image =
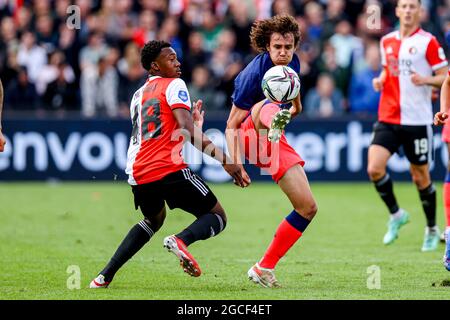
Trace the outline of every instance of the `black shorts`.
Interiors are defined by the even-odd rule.
[[[150,183],[132,186],[132,191],[134,195],[134,203],[136,209],[140,208],[145,217],[151,217],[159,213],[164,208],[166,201],[170,209],[179,208],[196,216],[202,215],[210,212],[217,203],[217,199],[213,193],[202,179],[188,168],[186,168],[170,174],[159,180]]]
[[[375,122],[373,129],[373,138],[371,144],[374,145],[380,145],[387,149],[393,154],[399,151],[400,147],[403,147],[403,151],[410,163],[418,165],[426,164],[432,160],[433,140],[433,135],[431,125],[417,126],[390,124],[382,122]]]

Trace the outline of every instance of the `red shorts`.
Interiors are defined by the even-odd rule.
[[[442,132],[442,140],[447,143],[450,143],[450,125],[448,120],[447,122],[444,126]]]
[[[278,143],[272,143],[268,141],[266,134],[260,135],[256,130],[250,114],[241,125],[240,130],[240,141],[241,151],[243,151],[246,159],[252,164],[267,171],[271,175],[273,180],[277,183],[283,177],[287,170],[297,164],[304,166],[305,162],[288,143],[284,133]]]

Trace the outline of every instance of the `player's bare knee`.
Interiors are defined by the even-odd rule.
[[[411,170],[411,177],[414,184],[420,189],[426,188],[431,182],[431,180],[429,176],[425,171],[425,173],[418,170]]]
[[[367,172],[369,177],[371,181],[376,181],[382,179],[385,174],[385,170],[383,170],[380,168],[376,166],[369,165],[367,169]]]
[[[308,204],[297,207],[295,207],[295,211],[296,211],[309,220],[312,220],[316,214],[318,210],[318,207],[315,201],[312,201],[308,203]]]
[[[313,202],[309,207],[309,209],[306,215],[309,220],[312,220],[315,216],[318,210],[318,207],[316,203],[317,202]]]

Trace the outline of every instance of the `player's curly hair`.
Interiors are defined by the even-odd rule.
[[[151,63],[157,58],[163,48],[170,47],[171,47],[171,44],[167,42],[163,41],[160,41],[154,40],[147,43],[146,43],[141,52],[141,63],[144,69],[148,71],[149,71],[151,67]]]
[[[257,21],[252,26],[250,34],[250,38],[252,47],[259,53],[267,51],[267,47],[270,42],[270,38],[273,33],[279,33],[283,35],[283,36],[288,33],[292,33],[294,37],[294,45],[296,48],[300,40],[300,33],[299,26],[293,16],[287,15],[277,15],[269,19]]]

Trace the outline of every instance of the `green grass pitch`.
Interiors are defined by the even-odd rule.
[[[246,272],[251,265],[260,258],[269,243],[278,224],[292,210],[288,200],[275,184],[254,184],[246,190],[229,185],[210,185],[228,213],[228,228],[217,237],[193,244],[190,249],[202,268],[203,274],[198,278],[192,278],[182,272],[175,256],[163,249],[162,240],[166,235],[176,233],[193,221],[193,216],[177,210],[169,212],[164,226],[139,253],[119,271],[108,290],[87,290],[89,282],[104,266],[130,228],[141,219],[141,214],[133,209],[131,189],[124,183],[94,183],[52,184],[31,183],[0,184],[0,270],[0,299],[149,299],[153,300],[234,299],[450,299],[450,288],[443,285],[450,278],[450,274],[442,267],[443,243],[436,252],[424,253],[420,251],[424,230],[425,220],[416,190],[411,183],[395,183],[395,189],[400,205],[410,212],[412,221],[401,230],[400,237],[393,245],[386,247],[382,243],[388,217],[386,209],[370,183],[337,184],[333,183],[312,183],[312,189],[318,203],[319,211],[316,218],[300,240],[279,263],[276,272],[277,277],[284,287],[276,290],[260,288],[247,280]],[[381,289],[368,289],[369,266],[379,266]],[[75,274],[67,272],[69,266],[79,266],[81,289],[67,289]],[[438,183],[438,223],[443,227],[442,185]]]

